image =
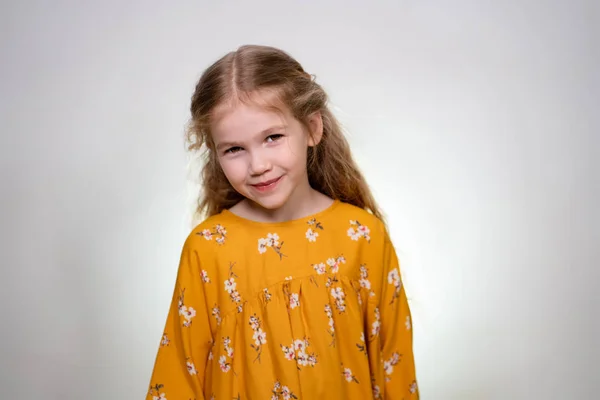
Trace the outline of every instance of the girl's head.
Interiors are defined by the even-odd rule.
[[[267,46],[245,46],[220,58],[204,72],[196,86],[191,105],[191,120],[188,136],[191,150],[198,150],[205,144],[207,151],[202,174],[203,188],[197,212],[214,215],[246,198],[267,209],[276,209],[282,206],[294,195],[310,187],[332,198],[356,205],[381,217],[379,210],[364,179],[352,158],[348,144],[337,121],[327,106],[327,95],[310,74],[306,73],[299,63],[283,51]]]

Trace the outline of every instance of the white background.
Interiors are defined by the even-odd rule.
[[[326,2],[95,1],[3,1],[0,10],[1,253],[0,392],[1,399],[139,399],[145,396],[171,296],[181,246],[189,230],[196,185],[182,141],[190,97],[201,71],[222,55],[246,43],[270,44],[292,53],[329,92],[334,110],[347,128],[354,153],[388,216],[413,310],[417,369],[423,399],[600,399],[599,261],[600,148],[599,7],[595,1],[397,1],[388,3]]]

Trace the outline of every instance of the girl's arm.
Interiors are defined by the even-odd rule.
[[[151,400],[170,399],[193,399],[200,400],[204,399],[203,390],[203,384],[206,361],[211,347],[212,337],[209,320],[209,312],[205,300],[203,284],[201,279],[198,255],[193,245],[195,238],[190,235],[183,248],[175,288],[164,331],[156,359],[148,393],[146,399]]]
[[[371,339],[369,356],[373,370],[377,371],[373,378],[374,399],[410,399],[414,400],[419,398],[413,352],[412,324],[411,315],[405,291],[401,280],[399,264],[394,247],[386,233],[383,249],[383,275],[378,292],[369,303],[368,310],[369,335]]]

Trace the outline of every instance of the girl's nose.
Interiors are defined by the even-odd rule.
[[[261,154],[261,152],[254,152],[251,157],[249,168],[250,174],[254,176],[262,175],[263,174],[271,169],[271,164],[268,158]]]

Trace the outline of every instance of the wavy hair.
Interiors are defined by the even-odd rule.
[[[201,174],[202,187],[197,206],[197,214],[207,216],[213,216],[245,199],[230,184],[221,168],[215,151],[210,129],[211,121],[218,106],[238,101],[245,102],[264,103],[264,93],[268,93],[276,100],[264,106],[280,110],[282,106],[287,108],[295,118],[308,128],[308,117],[317,111],[321,114],[323,122],[323,135],[318,145],[309,148],[307,155],[307,169],[309,181],[312,188],[334,199],[349,203],[366,210],[382,220],[382,215],[362,174],[352,156],[349,145],[337,120],[328,107],[328,98],[324,90],[315,80],[314,76],[307,73],[299,62],[282,50],[267,46],[245,45],[221,58],[205,70],[197,83],[191,101],[191,117],[187,132],[188,149],[193,152],[205,148],[204,163]]]

